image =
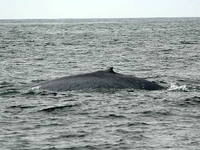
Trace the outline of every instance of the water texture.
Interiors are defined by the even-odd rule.
[[[127,19],[51,20],[0,20],[0,135],[0,146],[2,150],[6,149],[19,150],[24,149],[28,150],[39,149],[45,150],[50,149],[54,150],[79,149],[152,149],[156,150],[165,149],[198,150],[200,145],[200,39],[200,18],[161,18],[159,19]],[[111,67],[112,66],[116,72],[133,75],[153,81],[168,88],[167,90],[155,91],[133,90],[135,89],[90,91],[75,91],[56,93],[30,88],[31,86],[54,78],[77,74],[90,72]]]

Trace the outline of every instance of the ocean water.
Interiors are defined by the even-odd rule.
[[[43,150],[90,149],[148,149],[159,150],[163,149],[188,150],[197,150],[200,146],[200,35],[200,18],[159,18],[155,19],[105,19],[31,20],[0,20],[0,150],[8,150],[32,150],[39,149]],[[132,89],[92,91],[75,91],[56,93],[31,89],[30,86],[55,78],[109,68],[111,66],[119,73],[134,75],[165,86],[168,90],[154,91],[136,90]]]

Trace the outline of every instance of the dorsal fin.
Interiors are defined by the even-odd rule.
[[[110,73],[116,73],[113,71],[113,67],[110,67],[107,71]]]

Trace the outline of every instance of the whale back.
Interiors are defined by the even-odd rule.
[[[148,81],[131,75],[127,75],[121,74],[114,72],[113,67],[108,68],[110,69],[98,71],[95,72],[82,74],[64,77],[49,81],[46,82],[39,85],[40,89],[42,89],[54,91],[65,91],[76,90],[95,89],[118,89],[131,88],[138,89],[155,90],[162,89],[162,87],[153,82]]]

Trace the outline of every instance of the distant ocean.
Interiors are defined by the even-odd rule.
[[[142,150],[147,149],[159,150],[163,149],[188,150],[197,150],[200,146],[200,27],[200,18],[153,18],[151,19],[71,19],[49,20],[0,20],[0,143],[0,149],[25,150],[31,150],[40,149],[44,150],[91,149],[138,149]],[[82,91],[75,91],[56,93],[31,89],[31,86],[55,78],[109,68],[113,67],[116,72],[133,75],[155,82],[168,88],[167,90],[156,91],[134,90]]]

